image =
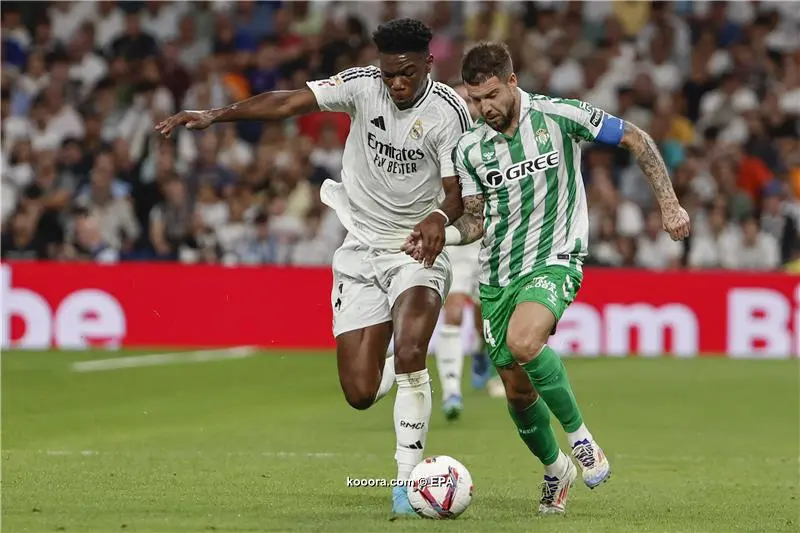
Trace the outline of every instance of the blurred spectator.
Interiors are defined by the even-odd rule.
[[[780,263],[780,255],[778,243],[772,235],[761,230],[759,222],[755,217],[748,217],[742,222],[740,231],[736,231],[731,235],[721,258],[721,265],[726,268],[749,270],[769,270],[777,268]]]
[[[104,242],[111,247],[118,251],[130,252],[140,232],[139,224],[135,217],[133,208],[128,198],[128,186],[114,177],[115,170],[113,155],[109,152],[99,154],[95,161],[95,164],[90,173],[90,182],[76,197],[75,204],[86,209],[89,214],[99,225]]]
[[[178,109],[216,108],[260,92],[302,88],[309,78],[325,78],[354,65],[377,64],[378,55],[368,36],[376,25],[390,18],[412,16],[426,20],[433,30],[433,77],[448,84],[459,81],[459,58],[467,46],[483,38],[507,41],[522,89],[583,100],[648,130],[665,160],[678,195],[691,214],[695,231],[688,243],[674,244],[660,229],[660,215],[647,180],[627,151],[590,146],[580,163],[589,202],[590,260],[594,264],[650,268],[698,268],[799,269],[800,258],[800,12],[792,2],[290,2],[48,2],[38,12],[12,2],[2,9],[2,174],[0,184],[4,258],[78,260],[111,262],[153,258],[208,263],[328,264],[345,233],[334,212],[319,202],[319,187],[326,178],[341,180],[343,149],[351,121],[345,113],[313,113],[285,123],[219,124],[205,131],[179,130],[168,140],[154,134],[153,124]]]
[[[121,57],[129,61],[134,61],[143,59],[158,54],[158,46],[153,36],[143,30],[141,15],[138,11],[132,11],[125,14],[125,25],[123,33],[112,42],[110,46],[110,51],[113,56],[117,57]]]
[[[680,267],[683,253],[683,243],[674,241],[662,230],[662,224],[660,212],[652,210],[647,217],[644,233],[638,237],[636,245],[636,265],[646,268],[659,270],[669,268],[673,269]]]
[[[35,217],[26,209],[20,208],[11,215],[9,222],[4,228],[2,235],[2,260],[39,260],[47,258],[46,243],[37,235]]]
[[[63,249],[58,259],[71,260],[83,260],[104,263],[116,263],[119,259],[119,250],[110,244],[104,236],[100,227],[101,221],[87,210],[78,208],[75,212],[71,223],[73,236],[65,244]]]
[[[227,262],[236,262],[236,253],[247,239],[251,232],[251,228],[247,223],[245,218],[246,206],[239,198],[234,197],[230,197],[227,202],[228,212],[228,216],[226,221],[216,232],[217,237],[223,260]]]
[[[154,207],[149,214],[150,240],[153,246],[156,256],[162,259],[177,259],[178,249],[189,236],[191,219],[191,206],[185,185],[177,175],[173,174],[165,179],[163,184],[164,194],[164,200]]]
[[[254,231],[246,237],[237,250],[240,262],[244,264],[270,264],[278,262],[277,249],[277,242],[270,236],[269,227],[269,220],[266,214],[260,213],[254,221]]]

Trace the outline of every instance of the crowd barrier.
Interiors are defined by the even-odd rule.
[[[288,349],[327,349],[335,346],[331,331],[330,270],[313,268],[196,266],[162,263],[103,265],[80,263],[2,263],[2,313],[0,337],[3,348],[27,349],[144,348],[205,348],[243,346]],[[800,277],[777,273],[697,272],[655,272],[635,270],[585,268],[584,284],[550,344],[561,353],[583,356],[725,356],[737,358],[797,358],[800,347]]]

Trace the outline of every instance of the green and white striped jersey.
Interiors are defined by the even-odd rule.
[[[504,287],[517,278],[545,266],[560,265],[580,269],[587,251],[588,231],[588,207],[580,169],[581,163],[580,140],[617,144],[622,136],[623,123],[617,118],[578,100],[567,100],[520,92],[521,97],[519,126],[513,137],[495,131],[481,120],[474,128],[462,135],[454,152],[454,161],[462,187],[462,197],[484,194],[484,234],[479,259],[481,266],[480,284]]]

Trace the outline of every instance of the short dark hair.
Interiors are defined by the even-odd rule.
[[[466,84],[475,85],[482,83],[495,76],[504,81],[513,73],[513,65],[510,53],[506,45],[502,43],[495,43],[485,42],[477,45],[468,51],[462,62],[462,79]]]
[[[380,25],[373,34],[373,40],[379,52],[386,54],[419,53],[429,53],[429,45],[433,35],[431,31],[424,23],[415,19],[406,18],[392,20]]]

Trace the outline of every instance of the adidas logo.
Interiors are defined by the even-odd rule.
[[[414,443],[409,445],[401,445],[403,446],[410,449],[415,449],[422,450],[423,448],[422,442],[418,440]]]
[[[384,131],[386,131],[385,123],[384,118],[383,116],[378,116],[370,121],[371,124]]]

